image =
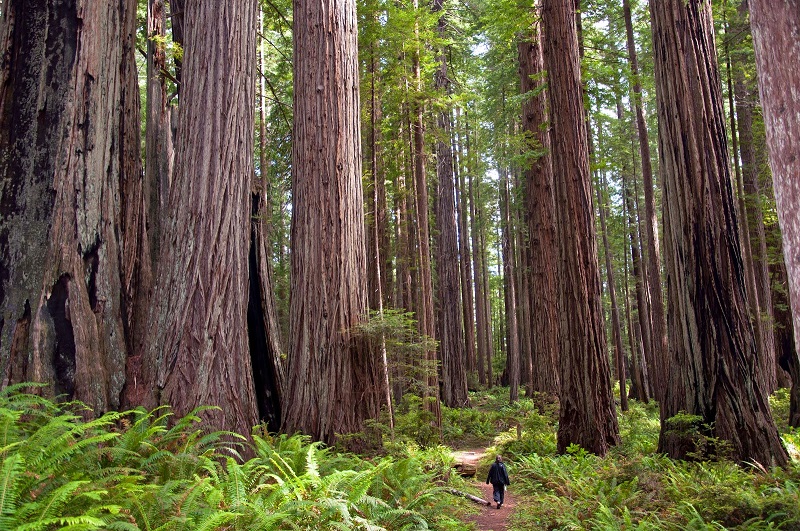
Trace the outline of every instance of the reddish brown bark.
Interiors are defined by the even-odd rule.
[[[437,118],[438,134],[435,148],[436,154],[437,193],[435,201],[436,223],[436,253],[438,310],[436,323],[442,379],[441,391],[443,403],[449,407],[469,407],[466,372],[464,338],[462,332],[462,316],[460,292],[460,276],[458,258],[458,232],[456,220],[456,202],[453,157],[450,139],[452,134],[449,109],[439,111]],[[446,95],[450,90],[446,50],[441,49],[438,57],[439,67],[434,76],[434,87]],[[438,21],[437,32],[442,39],[446,37],[447,19],[443,14]],[[442,0],[434,0],[432,10],[439,13],[442,8]]]
[[[122,393],[121,406],[128,407],[141,404],[145,397],[145,393],[132,393],[133,390],[143,390],[135,384],[142,381],[141,361],[147,329],[147,320],[152,292],[155,267],[151,231],[157,230],[152,217],[161,215],[162,211],[150,212],[148,205],[151,185],[147,175],[143,174],[140,152],[140,101],[138,77],[135,60],[136,28],[136,1],[129,1],[123,17],[123,64],[120,72],[122,80],[122,115],[120,121],[121,134],[120,167],[120,200],[122,219],[122,237],[121,278],[126,322],[128,357],[126,361],[125,386]]]
[[[657,227],[658,223],[655,205],[653,175],[648,131],[643,112],[641,83],[639,77],[638,57],[635,45],[631,13],[630,0],[623,0],[623,13],[625,18],[628,59],[633,79],[632,83],[634,108],[636,117],[636,129],[639,142],[639,146],[645,202],[643,245],[647,248],[646,273],[642,278],[646,278],[649,304],[648,327],[642,327],[644,349],[650,370],[650,380],[655,392],[656,401],[663,402],[669,368],[669,357],[667,351],[666,318],[664,311],[664,299],[662,287],[661,264],[661,253]]]
[[[248,286],[247,324],[249,350],[252,365],[258,416],[267,426],[270,431],[275,432],[280,429],[282,418],[282,405],[286,391],[285,371],[275,299],[272,266],[269,253],[268,230],[269,206],[266,191],[261,180],[255,179],[252,188],[252,208],[248,262],[249,279]]]
[[[530,39],[521,41],[518,46],[522,94],[537,91],[524,101],[522,107],[522,127],[528,139],[528,148],[536,153],[529,167],[524,168],[525,182],[526,212],[531,260],[529,297],[531,301],[532,359],[534,378],[533,390],[554,395],[559,393],[558,353],[559,349],[559,309],[557,276],[558,246],[556,236],[553,173],[550,145],[550,135],[547,129],[547,95],[541,86],[545,82],[540,30],[537,23]]]
[[[668,322],[671,364],[667,395],[661,409],[662,427],[659,448],[674,458],[683,458],[696,450],[695,441],[685,429],[675,429],[669,419],[682,412],[700,417],[713,436],[730,442],[733,456],[738,461],[785,464],[788,458],[774,424],[765,393],[755,376],[757,367],[755,335],[749,317],[727,147],[720,78],[716,58],[710,3],[695,0],[667,0],[650,4],[654,41],[661,166],[664,174],[664,210],[668,298],[670,307]]]
[[[597,455],[604,455],[609,447],[619,442],[619,433],[611,389],[609,364],[606,352],[605,328],[603,324],[595,225],[589,168],[587,133],[583,104],[575,11],[570,1],[542,0],[542,21],[544,28],[544,57],[549,77],[549,96],[552,121],[552,136],[556,205],[559,246],[560,339],[561,382],[558,451],[564,453],[569,445],[576,444]]]
[[[613,259],[609,243],[607,224],[608,208],[605,198],[607,187],[605,176],[602,177],[602,192],[600,186],[596,187],[596,192],[600,216],[607,284],[611,306],[613,343],[614,347],[614,362],[620,389],[621,411],[628,411],[628,406],[626,388],[626,372],[624,362],[624,350],[622,344],[621,325],[612,265]]]
[[[797,177],[800,172],[797,141],[800,128],[800,42],[797,38],[800,27],[800,2],[796,0],[786,0],[782,2],[767,2],[763,0],[750,0],[751,22],[756,61],[759,78],[759,88],[763,110],[774,190],[777,203],[793,318],[795,345],[800,344],[800,249],[800,190]],[[793,367],[793,400],[798,407],[793,410],[794,417],[800,422],[800,359],[796,350],[786,361],[786,367]]]
[[[222,408],[204,413],[210,425],[247,434],[258,419],[247,333],[248,258],[250,219],[250,187],[253,174],[253,152],[241,146],[254,146],[254,93],[256,2],[238,3],[234,14],[231,2],[209,3],[187,3],[183,16],[184,54],[177,150],[168,217],[161,234],[158,277],[149,320],[150,332],[145,363],[155,370],[156,401],[170,405],[181,415],[201,405],[214,405]]]
[[[382,398],[382,388],[377,357],[365,343],[350,332],[367,311],[366,268],[361,162],[356,15],[355,1],[325,0],[317,3],[294,2],[294,65],[295,73],[293,157],[292,290],[286,409],[283,429],[290,433],[300,431],[331,444],[337,435],[361,431],[367,418],[377,418]]]
[[[508,169],[500,168],[500,199],[499,197],[501,220],[501,241],[504,283],[505,283],[507,357],[506,372],[508,377],[509,395],[509,400],[512,404],[518,399],[520,380],[520,355],[519,332],[517,313],[517,277],[515,269],[515,252],[512,233],[513,228],[510,211],[510,195]]]
[[[454,167],[458,184],[456,188],[457,198],[458,231],[459,241],[459,258],[461,277],[462,306],[464,317],[464,329],[466,362],[468,382],[474,382],[474,375],[477,369],[478,363],[475,343],[476,339],[474,300],[472,266],[468,227],[466,186],[464,174],[467,170],[462,166],[463,156],[460,131],[456,137],[456,160]],[[461,112],[460,108],[456,108],[456,129],[459,130]]]
[[[367,74],[369,82],[369,97],[367,106],[369,114],[368,131],[368,141],[365,151],[367,156],[370,179],[368,202],[370,209],[367,223],[368,277],[368,288],[370,309],[376,310],[387,302],[386,298],[391,292],[389,285],[392,263],[390,254],[386,197],[385,174],[381,158],[381,128],[382,111],[379,97],[380,83],[380,66],[376,43],[372,43],[369,48],[369,57],[367,63]],[[385,299],[379,301],[379,295]]]
[[[416,314],[420,333],[434,339],[436,338],[436,327],[434,319],[433,291],[431,261],[428,187],[425,163],[426,159],[424,134],[425,130],[423,115],[424,111],[423,104],[417,96],[412,102],[413,121],[412,125],[413,139],[413,174],[417,215],[416,220],[417,259],[419,283],[417,310]],[[438,362],[436,350],[431,350],[426,353],[426,385],[423,390],[424,406],[434,415],[437,425],[441,425],[438,377],[436,367]],[[420,51],[416,49],[413,56],[413,72],[415,87],[418,96],[422,91]],[[413,0],[414,10],[419,8],[418,0]],[[418,24],[415,28],[415,36],[419,38],[419,29]]]
[[[492,349],[490,337],[491,321],[487,312],[488,304],[485,277],[487,273],[484,267],[482,247],[480,243],[481,237],[481,223],[478,217],[479,209],[477,203],[480,199],[478,178],[475,171],[477,164],[472,164],[468,181],[469,203],[471,225],[470,230],[472,241],[472,257],[474,276],[477,337],[477,355],[479,382],[483,385],[487,384],[491,385],[491,365]],[[466,135],[466,154],[468,160],[474,161],[475,157],[470,148],[470,130],[467,126]],[[469,126],[469,115],[465,113],[465,121]]]
[[[0,36],[3,61],[0,82],[0,179],[3,191],[0,209],[4,221],[0,229],[0,328],[0,387],[19,381],[39,381],[51,383],[49,393],[83,401],[99,412],[118,407],[125,376],[126,336],[121,277],[124,244],[119,228],[126,221],[119,202],[123,180],[137,181],[137,162],[124,159],[127,155],[139,156],[130,143],[138,146],[138,119],[130,123],[131,116],[138,116],[138,94],[130,91],[132,66],[131,17],[135,2],[100,4],[75,0],[53,0],[32,3],[12,1],[4,4]]]

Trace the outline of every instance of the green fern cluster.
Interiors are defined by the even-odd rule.
[[[176,421],[168,408],[111,413],[89,420],[90,412],[80,403],[57,404],[35,395],[22,393],[30,383],[0,391],[0,530],[106,529],[117,530],[273,530],[334,529],[351,530],[456,529],[451,503],[436,480],[437,472],[426,468],[426,461],[416,456],[395,459],[387,457],[374,463],[352,456],[338,454],[301,436],[272,436],[257,428],[249,441],[234,433],[202,431],[198,410]],[[240,452],[244,444],[252,445],[253,458],[243,462]]]
[[[633,401],[630,411],[621,415],[620,421],[624,442],[602,459],[576,447],[570,448],[566,455],[558,456],[551,453],[517,453],[514,458],[515,491],[533,498],[527,503],[518,505],[517,522],[520,528],[531,529],[675,530],[758,529],[800,529],[800,467],[795,463],[788,470],[776,469],[768,471],[743,468],[725,459],[712,462],[679,462],[654,453],[658,434],[657,409]]]

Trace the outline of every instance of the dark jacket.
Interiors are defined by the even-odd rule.
[[[486,483],[491,483],[494,485],[510,485],[509,477],[504,463],[500,462],[494,462],[489,471]]]

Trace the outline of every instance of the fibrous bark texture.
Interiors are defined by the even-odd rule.
[[[728,156],[719,72],[716,59],[710,3],[699,0],[666,0],[650,4],[654,41],[661,166],[664,183],[664,213],[666,250],[670,373],[666,398],[661,408],[662,426],[659,449],[678,459],[698,450],[690,430],[677,428],[669,419],[682,412],[702,418],[700,430],[709,425],[713,436],[730,442],[733,457],[740,461],[785,464],[788,459],[772,419],[766,396],[756,377],[756,339],[749,319],[744,275]]]
[[[266,423],[270,431],[279,431],[281,423],[282,415],[281,407],[285,390],[285,373],[273,284],[271,262],[269,257],[267,235],[268,203],[265,189],[259,184],[253,187],[252,200],[252,212],[250,232],[250,246],[248,259],[249,281],[247,316],[248,338],[259,418]]]
[[[507,169],[501,167],[499,197],[501,221],[501,245],[505,294],[507,359],[506,368],[506,374],[508,378],[509,394],[509,401],[513,404],[518,398],[520,379],[520,353],[519,330],[517,314],[517,294],[515,254],[510,207],[509,175]]]
[[[4,3],[0,36],[4,52],[0,85],[0,206],[0,303],[2,307],[0,349],[0,386],[22,381],[41,381],[51,383],[50,392],[84,401],[98,412],[118,407],[124,381],[126,349],[120,278],[121,240],[120,173],[136,166],[120,167],[129,140],[122,137],[134,130],[124,123],[133,102],[122,77],[132,71],[123,61],[131,60],[130,47],[125,21],[136,3],[95,3],[76,0],[14,1]]]
[[[800,127],[800,0],[785,0],[778,2],[770,2],[763,0],[750,0],[751,22],[759,83],[773,183],[779,217],[794,325],[795,345],[800,344],[800,250],[800,179],[800,158],[798,154],[798,138]],[[800,405],[800,383],[795,375],[800,376],[800,360],[796,350],[784,366],[793,367],[793,403]],[[800,411],[793,409],[793,416],[800,424]]]
[[[439,311],[436,321],[440,352],[442,383],[441,398],[447,407],[465,407],[469,405],[466,371],[464,337],[462,331],[462,312],[461,308],[458,233],[456,218],[456,200],[452,146],[450,140],[452,129],[449,109],[443,109],[437,115],[438,136],[436,144],[437,177],[436,212],[437,233],[436,258],[438,307]],[[448,67],[446,50],[442,49],[438,56],[439,66],[434,76],[435,88],[446,94],[449,90]],[[447,18],[442,13],[438,22],[438,32],[441,38],[446,37]],[[443,0],[434,0],[432,7],[433,12],[442,12]]]
[[[524,169],[526,214],[529,235],[530,273],[530,292],[520,295],[530,298],[532,341],[533,390],[557,396],[559,392],[558,354],[559,350],[559,308],[557,275],[558,245],[556,237],[554,188],[550,136],[547,126],[547,95],[542,86],[545,81],[540,29],[537,23],[529,40],[522,40],[518,46],[521,87],[521,94],[531,94],[522,103],[522,127],[528,141],[528,146],[535,154],[530,164]]]
[[[454,162],[454,170],[458,170],[453,179],[458,183],[456,187],[456,195],[459,247],[459,260],[461,276],[462,307],[464,319],[465,353],[468,382],[474,382],[474,375],[477,370],[476,333],[472,268],[471,254],[470,250],[467,214],[467,199],[464,175],[468,168],[460,163],[464,160],[460,133],[456,138],[455,152],[458,159]],[[460,127],[460,109],[456,109],[456,125]]]
[[[141,379],[141,355],[147,333],[147,320],[152,294],[154,264],[151,231],[151,213],[148,209],[149,184],[142,170],[140,129],[141,125],[139,85],[135,59],[137,22],[136,17],[136,0],[126,0],[127,4],[122,16],[123,58],[121,73],[122,81],[120,128],[121,133],[120,154],[120,192],[122,247],[121,268],[122,293],[128,355],[126,362],[125,385],[122,394],[121,406],[126,408],[141,404],[144,394],[134,395],[131,391],[137,389],[136,385]]]
[[[253,174],[255,30],[257,17],[256,2],[188,2],[183,13],[184,57],[175,169],[169,203],[169,211],[160,240],[159,271],[149,320],[151,333],[145,357],[145,385],[156,384],[157,402],[170,405],[181,415],[203,404],[222,408],[204,413],[213,426],[247,434],[258,420],[247,332],[250,185]]]
[[[542,22],[544,26],[544,56],[549,78],[549,95],[552,123],[552,140],[555,181],[555,197],[559,246],[560,342],[561,381],[558,450],[563,453],[569,445],[576,444],[597,455],[604,455],[609,447],[619,442],[619,432],[613,400],[602,310],[594,213],[589,168],[587,131],[584,115],[574,3],[555,0],[542,0]]]
[[[359,118],[359,91],[357,49],[356,6],[354,0],[328,0],[310,2],[294,1],[294,35],[295,103],[293,157],[292,290],[285,428],[287,432],[301,431],[331,444],[337,435],[362,430],[364,420],[377,417],[382,397],[377,356],[350,332],[367,311],[366,268]]]

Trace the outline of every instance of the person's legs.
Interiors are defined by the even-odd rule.
[[[501,507],[504,501],[504,489],[506,487],[502,484],[493,484],[493,498],[497,505],[497,510]]]

